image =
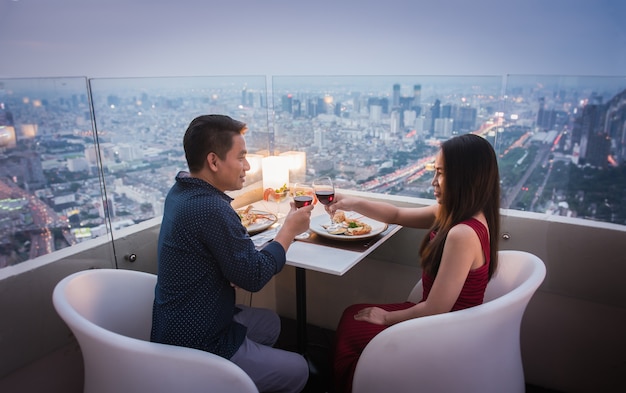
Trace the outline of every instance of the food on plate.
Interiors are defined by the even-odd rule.
[[[247,228],[251,225],[256,224],[257,220],[264,219],[272,219],[271,215],[252,210],[252,204],[243,209],[236,210],[236,211],[240,218],[243,226]]]
[[[242,210],[236,210],[236,211],[240,218],[243,226],[247,227],[252,224],[256,221],[256,214],[252,212],[252,205],[249,205],[246,209]]]
[[[366,235],[372,231],[372,227],[368,224],[361,221],[355,218],[351,218],[347,217],[343,211],[337,211],[333,216],[332,220],[336,225],[323,226],[329,234],[337,235],[342,234],[346,236],[353,236]]]
[[[343,211],[339,210],[334,213],[332,220],[335,223],[342,223],[346,221],[345,213]]]
[[[346,232],[347,228],[341,225],[337,225],[335,226],[328,226],[326,229],[329,234],[338,235],[347,233]]]

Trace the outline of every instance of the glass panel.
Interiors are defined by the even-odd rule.
[[[491,141],[499,155],[503,188],[503,207],[515,209],[626,225],[626,130],[626,77],[578,77],[510,75],[505,78],[495,76],[274,76],[268,93],[266,76],[90,79],[78,78],[2,79],[0,83],[0,267],[19,263],[138,222],[161,215],[163,201],[177,171],[186,169],[181,137],[190,121],[199,114],[222,113],[246,122],[250,128],[246,136],[250,155],[288,155],[294,163],[305,157],[305,164],[289,172],[292,181],[330,174],[341,188],[432,199],[430,165],[440,142],[454,135],[476,131]],[[248,185],[259,187],[260,172],[248,174]]]
[[[582,77],[509,75],[506,81],[506,117],[501,138],[504,146],[501,167],[503,185],[506,190],[506,205],[514,209],[570,217],[574,217],[626,225],[626,109],[626,77]]]
[[[101,234],[97,228],[104,223],[105,212],[101,208],[102,197],[97,158],[94,152],[94,137],[86,78],[43,78],[39,79],[0,79],[0,268],[20,263],[78,243]]]
[[[113,235],[116,230],[162,215],[164,201],[178,171],[187,169],[182,142],[184,133],[191,120],[200,115],[214,113],[228,115],[246,123],[250,127],[245,136],[249,153],[268,155],[271,137],[268,124],[266,79],[263,75],[234,77],[152,78],[90,79],[99,150],[102,162]],[[245,184],[253,184],[252,174]]]
[[[277,150],[301,150],[307,153],[307,176],[330,175],[341,188],[389,194],[428,198],[433,198],[429,163],[433,162],[440,142],[454,135],[473,132],[483,135],[495,144],[496,128],[501,120],[501,108],[502,76],[365,76],[299,77],[277,76],[272,78],[272,86],[275,117],[275,146]]]

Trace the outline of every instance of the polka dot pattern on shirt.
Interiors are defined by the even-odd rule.
[[[176,177],[176,182],[167,195],[158,243],[158,276],[153,310],[152,341],[201,349],[230,359],[245,339],[246,328],[232,320],[237,311],[235,304],[235,292],[230,283],[249,291],[259,291],[285,264],[285,251],[279,243],[272,242],[261,251],[256,250],[237,214],[231,206],[232,199],[203,180],[191,177],[185,172],[180,172]]]

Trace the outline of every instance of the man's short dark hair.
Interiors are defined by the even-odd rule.
[[[185,155],[190,172],[198,172],[203,168],[206,161],[206,157],[212,152],[216,154],[220,159],[225,159],[227,152],[232,148],[234,135],[244,134],[247,129],[247,125],[226,115],[211,114],[209,115],[201,115],[192,120],[185,133],[183,141]]]

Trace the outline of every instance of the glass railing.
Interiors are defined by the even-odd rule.
[[[329,174],[340,188],[432,199],[430,165],[441,141],[458,134],[475,132],[490,140],[498,152],[505,208],[626,225],[626,77],[505,76],[235,76],[223,77],[95,79],[78,78],[0,79],[0,267],[17,264],[103,235],[115,237],[117,230],[161,215],[164,199],[177,171],[187,169],[181,139],[189,122],[199,114],[218,113],[229,115],[248,124],[247,142],[252,168],[247,177],[248,187],[261,187],[261,159],[270,155],[289,156],[291,182]]]
[[[199,115],[210,113],[225,114],[244,122],[250,127],[246,135],[247,147],[251,155],[259,154],[268,155],[271,137],[269,130],[266,80],[264,76],[238,77],[95,79],[90,80],[98,148],[102,169],[112,231],[162,215],[165,197],[174,180],[176,173],[187,168],[182,142],[184,132],[192,119]],[[250,179],[260,176],[260,168],[255,167]]]

